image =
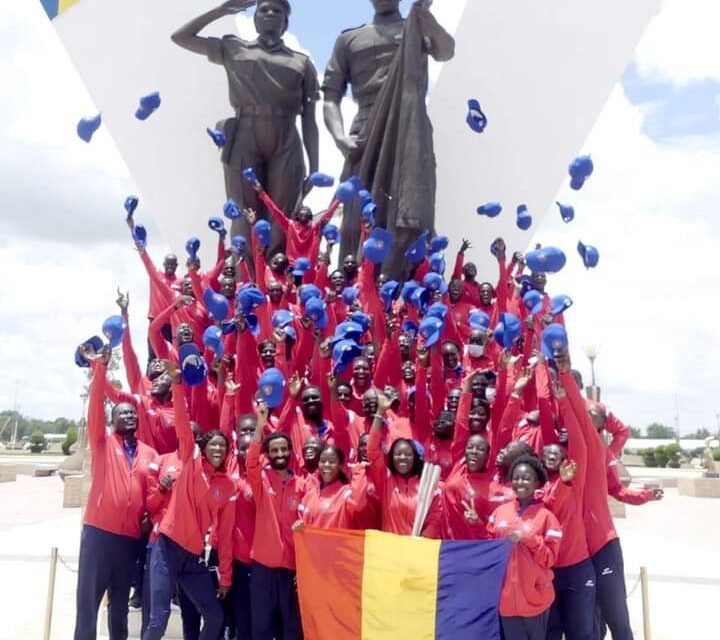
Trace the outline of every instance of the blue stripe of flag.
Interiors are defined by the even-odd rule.
[[[498,609],[501,590],[511,546],[509,540],[493,541],[444,541],[440,550],[435,633],[436,640],[456,640],[460,638],[481,638],[485,640],[500,640],[500,627]]]
[[[51,20],[55,18],[58,14],[59,0],[40,0],[40,1],[48,16]]]

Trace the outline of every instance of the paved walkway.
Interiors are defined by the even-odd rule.
[[[720,500],[680,497],[675,489],[668,489],[664,501],[627,509],[627,518],[616,522],[624,547],[631,616],[636,638],[642,639],[642,615],[640,590],[637,579],[641,566],[647,566],[650,576],[650,605],[653,640],[689,640],[713,637],[720,600]],[[66,640],[72,637],[74,618],[74,597],[80,524],[80,509],[61,509],[63,484],[58,477],[34,478],[19,476],[17,481],[0,485],[0,576],[0,601],[6,614],[0,627],[0,640],[42,637],[50,547],[57,546],[63,562],[58,565],[52,633],[53,640]]]

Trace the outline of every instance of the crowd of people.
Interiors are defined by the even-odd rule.
[[[269,255],[270,227],[251,210],[242,211],[253,232],[230,238],[220,217],[208,223],[218,235],[216,263],[204,272],[197,256],[199,241],[191,238],[183,276],[176,255],[166,255],[159,269],[150,257],[144,230],[128,215],[132,238],[150,280],[148,366],[140,366],[128,327],[129,295],[119,294],[120,323],[106,323],[110,345],[92,339],[78,348],[77,363],[92,368],[87,425],[92,481],[81,539],[75,640],[95,639],[98,609],[105,590],[109,598],[108,632],[113,640],[127,639],[130,586],[143,611],[143,640],[162,638],[175,600],[181,608],[185,638],[301,639],[293,540],[305,527],[375,529],[408,536],[413,530],[423,463],[439,464],[441,477],[422,526],[422,536],[455,540],[510,539],[513,544],[498,610],[505,640],[586,640],[603,638],[607,626],[615,640],[632,638],[626,603],[622,552],[608,505],[608,495],[634,505],[662,497],[661,491],[627,489],[619,480],[616,463],[629,430],[600,403],[583,399],[580,374],[571,368],[563,314],[571,301],[547,294],[548,276],[529,255],[509,254],[501,238],[490,245],[499,267],[493,283],[479,280],[475,265],[464,260],[471,243],[464,240],[451,273],[446,273],[447,238],[421,235],[405,254],[413,276],[406,282],[389,281],[381,272],[391,238],[365,218],[361,256],[339,256],[339,269],[331,268],[340,233],[330,221],[339,204],[338,199],[319,217],[303,206],[289,219],[251,175],[247,176],[286,235],[286,250]],[[121,345],[129,392],[109,382],[107,371],[112,346]],[[113,403],[107,427],[105,400]]]

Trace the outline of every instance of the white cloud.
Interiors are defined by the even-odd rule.
[[[720,80],[720,57],[717,50],[717,26],[720,22],[720,4],[715,0],[666,0],[660,13],[651,23],[637,50],[636,60],[640,74],[682,85],[698,80],[711,79]]]

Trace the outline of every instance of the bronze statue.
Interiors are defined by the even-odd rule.
[[[435,162],[431,126],[425,103],[428,83],[427,62],[428,55],[439,61],[447,61],[454,56],[454,40],[438,23],[429,10],[431,0],[415,1],[406,20],[399,12],[400,0],[371,0],[376,12],[372,23],[344,31],[338,38],[323,81],[325,124],[346,160],[343,177],[357,173],[372,194],[378,209],[375,223],[394,232],[393,254],[383,266],[383,272],[396,279],[407,277],[409,269],[404,258],[405,250],[423,230],[434,230],[435,186]],[[342,233],[341,257],[357,253],[360,234],[360,212],[357,206],[345,208]],[[349,84],[359,109],[347,135],[345,131],[340,104]]]
[[[230,103],[236,114],[219,125],[227,137],[222,155],[227,197],[236,201],[241,208],[254,208],[261,219],[269,217],[251,184],[242,177],[242,169],[253,167],[259,180],[281,210],[292,215],[312,186],[306,176],[318,170],[319,135],[315,115],[315,106],[319,96],[317,73],[308,56],[290,49],[283,43],[282,36],[287,29],[291,10],[288,0],[230,0],[199,16],[176,31],[171,37],[174,42],[186,49],[207,56],[210,62],[224,66],[228,78]],[[259,37],[250,43],[234,35],[226,35],[221,38],[198,36],[202,29],[219,18],[246,10],[257,3],[253,21]],[[269,255],[284,249],[284,235],[274,223]],[[242,217],[233,227],[233,233],[241,233],[247,237],[250,231],[247,221]],[[302,141],[297,131],[296,120],[301,115]],[[308,158],[309,172],[305,171],[303,144]]]

